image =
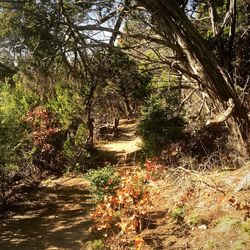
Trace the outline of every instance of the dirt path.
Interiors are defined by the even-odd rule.
[[[111,153],[119,159],[121,160],[125,160],[126,162],[126,156],[136,154],[141,148],[142,139],[136,134],[136,129],[137,125],[136,123],[132,121],[122,120],[119,127],[120,133],[118,140],[111,142],[102,143],[99,148],[100,150],[105,151]]]
[[[12,216],[6,221],[0,225],[0,250],[11,249],[25,250],[62,249],[76,250],[81,249],[86,250],[86,242],[95,239],[95,235],[91,235],[88,230],[91,225],[91,221],[89,215],[89,210],[92,206],[90,200],[91,196],[82,177],[64,177],[54,180],[48,180],[42,183],[38,190],[29,195],[28,199],[19,204]],[[100,144],[100,150],[105,151],[120,160],[126,158],[128,154],[133,154],[139,150],[141,141],[139,137],[135,134],[137,124],[123,121],[120,128],[121,131],[119,140],[112,142],[108,142]]]
[[[65,177],[55,180],[47,180],[35,193],[30,195],[29,199],[25,201],[15,210],[15,214],[0,227],[0,250],[11,249],[33,250],[36,249],[86,249],[82,246],[84,241],[90,240],[92,236],[88,232],[91,223],[88,212],[92,205],[89,200],[90,196],[83,179],[79,177]]]

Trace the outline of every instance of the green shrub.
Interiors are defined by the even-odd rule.
[[[77,89],[75,85],[72,87],[71,83],[59,82],[55,87],[54,97],[48,101],[48,106],[52,109],[59,119],[63,131],[65,136],[63,144],[62,156],[65,166],[68,171],[78,171],[82,172],[90,161],[90,156],[89,152],[85,149],[87,138],[87,129],[85,120],[85,111],[84,94]]]
[[[66,141],[64,142],[63,149],[63,156],[65,160],[65,165],[68,171],[78,171],[82,172],[86,166],[87,163],[90,157],[90,153],[86,150],[85,145],[87,137],[87,129],[85,125],[81,123],[78,127],[77,131],[74,133],[68,133]]]
[[[170,216],[172,219],[178,222],[180,222],[184,220],[184,208],[180,207],[177,207],[171,211]]]
[[[0,152],[0,183],[1,181],[0,203],[5,203],[7,198],[5,196],[13,183],[12,179],[18,174],[20,178],[25,178],[25,175],[29,175],[32,163],[33,152],[34,152],[30,137],[28,135],[27,125],[24,118],[26,114],[30,109],[30,108],[36,104],[36,99],[20,84],[16,84],[14,88],[6,83],[2,83],[0,86]]]
[[[30,142],[27,133],[27,125],[24,118],[26,114],[30,109],[36,102],[35,98],[32,97],[21,85],[17,84],[16,87],[11,87],[7,84],[3,84],[0,88],[0,153],[0,165],[2,169],[4,165],[12,165],[23,160],[22,157],[27,156],[27,152],[31,149]]]
[[[179,115],[177,115],[173,107],[164,100],[159,99],[155,98],[152,98],[149,103],[143,114],[142,120],[139,125],[139,134],[141,135],[143,142],[143,146],[144,150],[149,157],[155,155],[160,154],[165,145],[183,137],[183,133],[184,121]]]
[[[243,223],[242,226],[242,230],[248,234],[250,237],[250,219],[249,219]]]
[[[91,246],[92,250],[104,250],[105,249],[105,245],[103,241],[104,240],[95,240],[91,242]]]
[[[105,167],[100,169],[94,170],[89,170],[87,174],[85,176],[90,183],[90,188],[93,194],[96,201],[100,201],[104,199],[104,196],[109,194],[113,194],[115,190],[119,187],[120,183],[120,176],[117,174],[112,166],[109,165]]]
[[[196,226],[200,224],[201,222],[200,216],[199,215],[194,213],[195,214],[191,214],[186,220],[186,223],[190,226]]]
[[[54,98],[48,101],[48,106],[56,113],[59,118],[60,123],[66,131],[68,129],[72,126],[73,122],[79,124],[82,119],[84,112],[84,102],[83,97],[78,94],[77,89],[73,89],[67,84],[58,83],[55,88],[55,94]]]

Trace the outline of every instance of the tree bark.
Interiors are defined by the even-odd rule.
[[[217,35],[219,30],[218,25],[218,16],[214,0],[210,0],[208,3],[210,8],[210,15],[211,23],[214,37],[215,36]]]
[[[231,87],[231,81],[230,79],[219,65],[215,57],[207,43],[185,14],[183,10],[177,5],[176,1],[170,0],[138,0],[138,2],[148,10],[153,16],[157,26],[162,32],[164,38],[167,39],[170,31],[170,35],[175,37],[176,43],[181,49],[186,61],[187,61],[194,74],[198,76],[200,80],[199,83],[201,88],[207,92],[221,112],[227,108],[226,105],[229,99],[233,100],[235,107],[232,113],[232,118],[231,125],[233,125],[234,132],[239,136],[243,143],[248,142],[249,126],[249,121],[246,108],[242,104],[234,90]]]

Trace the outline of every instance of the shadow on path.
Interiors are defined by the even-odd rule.
[[[91,221],[88,215],[89,210],[92,206],[89,200],[91,197],[83,182],[82,178],[69,178],[62,178],[56,181],[52,181],[49,185],[42,187],[37,191],[30,195],[29,199],[25,201],[17,207],[15,209],[15,214],[0,227],[0,250],[11,249],[22,249],[26,250],[41,249],[81,249],[84,241],[90,240],[95,237],[89,233],[88,230],[91,225]]]

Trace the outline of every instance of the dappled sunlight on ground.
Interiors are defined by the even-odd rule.
[[[141,140],[139,137],[135,137],[130,141],[118,141],[111,143],[106,144],[101,147],[109,151],[117,152],[121,154],[126,154],[138,151],[140,148]]]
[[[140,137],[136,134],[136,131],[137,123],[133,122],[129,123],[127,123],[124,121],[122,121],[120,126],[119,127],[119,128],[121,132],[119,138],[115,141],[102,143],[99,148],[100,150],[105,151],[112,152],[118,157],[122,157],[127,155],[128,154],[134,153],[140,150],[141,148],[142,141]]]
[[[92,237],[88,230],[91,224],[90,218],[88,216],[88,212],[92,205],[89,200],[91,196],[87,190],[84,182],[82,178],[69,178],[62,178],[55,180],[48,180],[39,188],[38,192],[32,194],[27,201],[25,201],[16,208],[13,216],[0,227],[0,250],[9,249],[81,249],[83,242],[88,240]]]

